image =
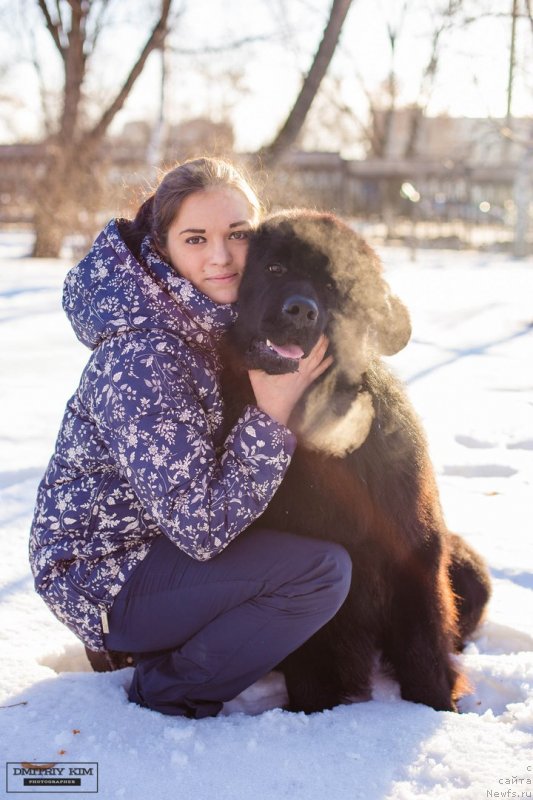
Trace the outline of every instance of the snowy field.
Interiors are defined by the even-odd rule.
[[[34,592],[27,557],[27,540],[37,485],[50,456],[65,403],[75,387],[88,353],[77,341],[61,310],[60,297],[67,261],[36,261],[24,257],[24,241],[3,235],[0,240],[0,356],[2,408],[0,418],[0,509],[3,554],[0,572],[0,734],[2,762],[99,762],[99,792],[85,797],[178,800],[323,800],[447,798],[533,797],[533,260],[517,263],[504,256],[439,251],[423,253],[412,264],[403,250],[382,250],[389,281],[412,310],[413,338],[407,349],[389,361],[405,381],[426,426],[448,523],[465,537],[488,559],[495,587],[487,619],[461,659],[475,689],[462,703],[462,714],[440,712],[399,700],[395,685],[376,675],[373,700],[308,716],[282,711],[284,685],[275,672],[226,706],[224,716],[197,721],[167,717],[127,703],[126,695],[132,668],[109,674],[91,673],[80,642],[56,621]],[[52,800],[65,794],[47,793]]]

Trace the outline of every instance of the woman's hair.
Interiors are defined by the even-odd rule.
[[[138,256],[142,239],[150,233],[157,249],[165,256],[168,230],[177,215],[184,200],[194,193],[217,187],[229,187],[237,190],[245,197],[253,210],[253,224],[257,223],[261,214],[261,204],[253,188],[241,172],[230,163],[219,158],[204,157],[184,162],[165,173],[154,193],[143,202],[132,221],[121,221],[120,230],[131,251]]]

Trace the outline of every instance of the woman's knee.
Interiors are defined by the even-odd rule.
[[[352,561],[348,552],[342,545],[332,542],[324,542],[324,562],[328,569],[328,576],[331,583],[331,587],[332,593],[336,596],[339,601],[340,606],[344,601],[349,591],[351,585],[352,569]]]
[[[290,585],[291,591],[300,592],[304,595],[320,591],[323,597],[329,596],[329,605],[341,605],[349,591],[351,581],[352,563],[348,551],[338,543],[291,533],[256,528],[241,545],[247,545],[253,556],[262,581],[269,591],[276,592],[282,587],[282,594]],[[255,574],[254,570],[247,569],[247,575]],[[245,561],[250,567],[250,557]]]

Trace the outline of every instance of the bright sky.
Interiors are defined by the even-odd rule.
[[[271,139],[291,106],[320,39],[331,0],[196,0],[187,4],[169,44],[177,51],[168,57],[167,119],[170,123],[209,113],[215,120],[229,116],[234,121],[238,149],[254,149]],[[511,28],[509,16],[512,0],[464,0],[465,15],[474,21],[454,28],[444,36],[439,68],[429,107],[430,114],[446,112],[454,116],[505,116]],[[32,64],[20,62],[20,53],[39,53],[52,99],[60,84],[61,73],[56,53],[40,23],[34,0],[0,0],[0,105],[0,142],[35,136],[40,113],[38,88]],[[335,89],[328,83],[324,91],[339,95],[362,118],[366,112],[365,90],[375,92],[386,77],[391,64],[386,25],[399,22],[404,0],[354,0],[330,74],[338,79]],[[117,0],[111,4],[116,24],[101,37],[100,57],[94,58],[93,71],[86,87],[100,109],[111,91],[117,75],[125,74],[147,35],[154,16],[145,11],[158,5],[137,0]],[[448,0],[410,0],[398,40],[396,56],[400,103],[416,101],[421,75],[429,57],[432,32],[441,16],[437,10],[448,5]],[[533,39],[530,21],[522,18],[517,27],[516,68],[512,112],[518,116],[533,114]],[[115,129],[132,119],[154,120],[157,110],[160,59],[154,53],[123,111],[116,119]],[[253,41],[235,51],[199,56],[178,52],[213,47],[247,37]],[[230,74],[238,80],[239,94],[235,92]],[[7,96],[16,100],[6,105]],[[485,11],[493,16],[482,18]]]

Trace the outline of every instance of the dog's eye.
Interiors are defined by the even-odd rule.
[[[325,284],[325,287],[328,292],[332,292],[335,291],[335,286],[333,282],[329,282]]]
[[[284,265],[277,263],[267,264],[266,268],[269,272],[273,274],[280,275],[287,273],[287,269]]]

